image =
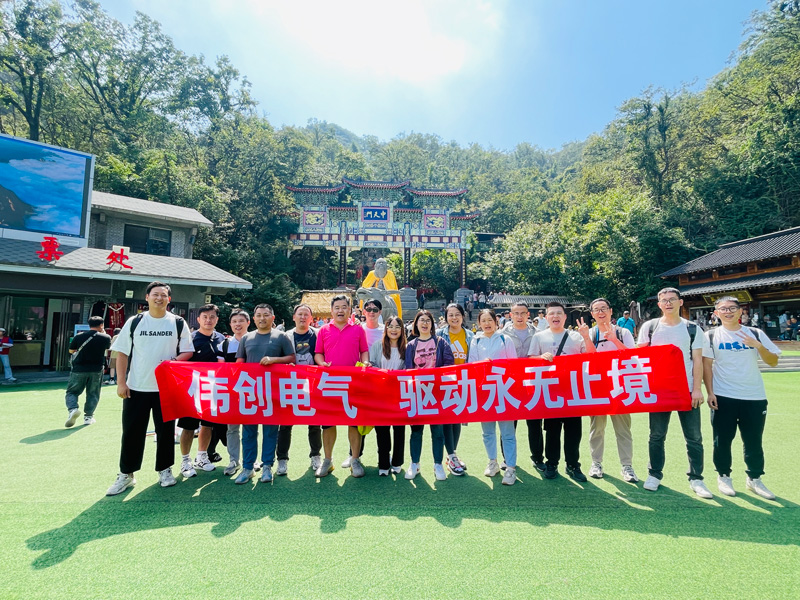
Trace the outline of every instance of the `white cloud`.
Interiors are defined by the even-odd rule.
[[[503,5],[486,2],[445,0],[434,2],[419,0],[394,1],[374,0],[349,0],[345,2],[333,2],[329,0],[271,1],[250,0],[248,12],[267,30],[271,30],[287,40],[290,45],[285,51],[304,54],[319,67],[341,71],[352,76],[366,77],[383,81],[425,86],[461,73],[478,62],[482,63],[491,54],[502,30]]]

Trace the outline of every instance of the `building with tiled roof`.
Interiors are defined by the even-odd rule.
[[[777,321],[777,316],[788,310],[792,314],[800,314],[800,226],[777,232],[724,244],[714,251],[662,273],[660,277],[666,280],[675,279],[684,299],[684,314],[688,317],[701,317],[712,310],[715,300],[724,295],[736,296],[749,314],[758,313],[760,322],[764,324],[764,317],[769,316]],[[767,333],[778,334],[777,325]]]
[[[120,327],[127,318],[146,308],[145,287],[155,279],[171,285],[172,311],[187,318],[192,326],[197,307],[233,289],[251,289],[251,283],[204,261],[192,259],[193,248],[199,229],[210,229],[214,224],[194,209],[101,192],[93,192],[90,205],[88,233],[84,238],[0,229],[0,326],[6,328],[14,341],[10,359],[14,367],[49,368],[59,370],[68,368],[68,345],[75,332],[92,315],[105,316],[107,331]]]

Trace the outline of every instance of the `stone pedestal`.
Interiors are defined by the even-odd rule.
[[[473,294],[473,290],[466,288],[460,288],[455,291],[453,301],[461,305],[461,306],[465,306],[467,300],[472,298]]]
[[[400,297],[403,315],[403,320],[406,321],[413,318],[419,308],[416,290],[410,287],[404,287],[400,289]]]

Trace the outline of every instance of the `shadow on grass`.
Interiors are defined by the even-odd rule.
[[[21,439],[18,443],[25,444],[36,444],[63,439],[79,431],[86,427],[83,425],[79,425],[72,428],[64,428],[54,429]]]
[[[111,498],[104,497],[62,527],[32,536],[26,542],[29,549],[44,552],[31,562],[34,569],[45,569],[67,560],[82,544],[124,534],[205,523],[211,524],[210,534],[222,538],[235,532],[241,525],[267,518],[279,523],[300,515],[318,518],[321,534],[337,533],[347,528],[348,519],[365,516],[395,518],[405,522],[428,517],[449,528],[458,528],[465,520],[482,520],[490,523],[515,522],[543,528],[554,524],[669,536],[727,540],[778,545],[800,545],[797,504],[780,499],[772,503],[746,493],[738,495],[752,506],[742,506],[732,499],[702,500],[663,486],[655,493],[607,476],[615,490],[610,493],[591,482],[580,485],[562,477],[550,482],[518,468],[519,483],[512,487],[502,486],[499,477],[490,480],[479,476],[451,477],[446,482],[435,482],[429,473],[410,482],[401,477],[378,477],[375,469],[368,468],[365,479],[339,481],[335,474],[317,481],[309,470],[298,479],[277,478],[271,485],[255,481],[245,485],[236,485],[217,470],[163,489],[156,484]]]

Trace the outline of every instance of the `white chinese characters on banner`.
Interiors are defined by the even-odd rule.
[[[611,396],[615,398],[623,394],[628,394],[622,401],[625,406],[629,406],[637,400],[643,404],[654,404],[657,400],[657,395],[650,393],[650,388],[648,375],[653,369],[649,366],[650,358],[642,358],[634,355],[629,359],[621,361],[623,369],[619,369],[619,358],[612,359],[612,368],[606,373],[612,379],[613,385]]]
[[[214,370],[209,370],[205,376],[201,375],[199,371],[194,371],[192,375],[192,381],[189,389],[189,393],[194,399],[196,409],[199,415],[202,413],[202,403],[207,401],[210,405],[211,416],[216,416],[220,413],[227,413],[229,410],[230,395],[227,388],[228,378],[223,377],[217,378]]]
[[[298,378],[296,372],[291,372],[289,378],[283,378],[279,379],[279,401],[282,408],[291,406],[294,416],[313,416],[317,410],[311,407],[311,400],[309,388],[309,382],[307,378]]]
[[[399,404],[400,408],[407,411],[408,416],[412,418],[418,416],[431,415],[435,415],[439,413],[439,409],[431,406],[436,405],[436,399],[433,393],[433,389],[435,384],[435,375],[421,375],[419,376],[398,376],[398,380],[400,384],[400,395],[401,401]]]
[[[396,406],[410,418],[440,417],[447,413],[457,417],[476,414],[483,411],[493,416],[502,415],[512,409],[533,410],[542,403],[545,409],[610,406],[617,398],[626,408],[637,402],[644,405],[656,404],[658,397],[651,390],[649,377],[652,372],[650,358],[634,355],[627,358],[614,358],[605,374],[591,372],[591,360],[583,360],[580,368],[558,370],[556,365],[524,367],[525,376],[519,383],[508,374],[506,366],[488,365],[479,386],[474,373],[467,368],[440,373],[396,374],[396,380],[399,387]],[[257,376],[242,370],[231,389],[228,377],[217,376],[218,369],[192,370],[188,391],[198,416],[206,413],[213,418],[233,412],[232,401],[240,415],[274,417],[273,392],[277,396],[280,409],[291,408],[292,416],[308,418],[318,413],[313,397],[338,398],[347,419],[357,419],[358,407],[351,402],[350,394],[353,377],[322,372],[316,382],[316,390],[312,390],[311,380],[304,370],[276,373],[267,371]],[[592,388],[595,384],[611,397],[596,395]],[[566,397],[555,393],[555,389],[567,391]],[[273,391],[273,374],[277,385]]]
[[[273,407],[271,383],[271,373],[267,372],[262,376],[257,378],[253,378],[245,372],[241,372],[238,380],[233,389],[239,396],[239,412],[243,415],[254,415],[260,406],[262,409],[262,415],[266,417],[272,416],[273,412]]]
[[[349,385],[353,378],[349,376],[332,376],[324,371],[317,388],[322,391],[322,395],[326,397],[335,397],[340,398],[346,415],[351,419],[357,417],[357,407],[350,406],[349,399]]]

